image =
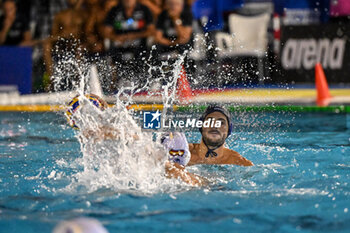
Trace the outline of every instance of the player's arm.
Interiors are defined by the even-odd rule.
[[[207,182],[205,179],[197,175],[190,173],[185,170],[185,167],[179,164],[168,161],[165,166],[167,177],[170,178],[180,179],[190,185],[197,186],[201,186],[206,184]]]
[[[122,138],[124,138],[128,135],[121,135],[123,134],[119,130],[114,127],[106,126],[104,126],[95,128],[86,129],[81,133],[85,136],[83,137],[95,139],[96,141],[109,140],[118,140]],[[137,134],[133,134],[135,135],[132,135],[134,141],[135,140],[139,140],[139,136]]]

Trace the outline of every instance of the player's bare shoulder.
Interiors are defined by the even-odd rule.
[[[189,145],[189,150],[191,154],[191,159],[189,163],[187,164],[190,166],[196,164],[197,164],[197,163],[199,159],[199,144],[191,143]]]
[[[191,153],[195,152],[199,150],[199,144],[197,143],[189,143],[189,149],[191,152]]]
[[[224,148],[224,156],[227,164],[234,164],[242,166],[253,166],[253,163],[249,160],[245,158],[237,152],[228,148]]]

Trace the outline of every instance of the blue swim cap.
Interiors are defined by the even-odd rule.
[[[209,105],[205,111],[199,119],[199,120],[204,121],[207,116],[208,115],[214,112],[219,112],[223,114],[226,118],[228,123],[228,132],[227,137],[229,137],[229,136],[232,132],[233,125],[231,120],[231,116],[228,110],[223,107],[216,105]],[[203,127],[199,128],[199,130],[202,134],[202,128]]]

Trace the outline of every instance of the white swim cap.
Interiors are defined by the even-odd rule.
[[[53,233],[108,233],[108,232],[98,220],[91,218],[82,217],[80,218],[75,219],[68,221],[64,221],[58,224],[53,231]]]
[[[191,154],[189,150],[189,146],[186,137],[184,133],[174,132],[176,133],[171,133],[166,136],[165,137],[162,143],[164,146],[168,154],[168,157],[169,161],[177,163],[181,165],[186,166],[190,160],[191,156]]]

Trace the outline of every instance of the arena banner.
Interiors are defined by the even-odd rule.
[[[281,49],[280,60],[283,78],[286,81],[290,83],[296,82],[297,83],[314,82],[314,68],[316,63],[320,62],[324,68],[327,79],[329,83],[350,83],[350,25],[343,26],[341,27],[336,24],[322,24],[318,25],[298,26],[286,26],[282,28],[281,35]]]
[[[32,49],[25,47],[0,47],[0,85],[15,85],[18,89],[21,94],[30,94],[32,90]]]

